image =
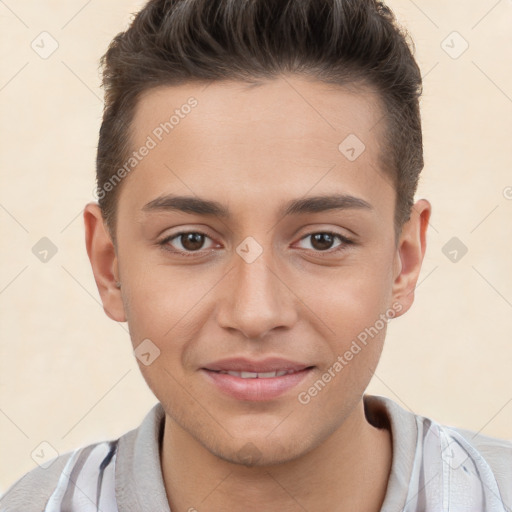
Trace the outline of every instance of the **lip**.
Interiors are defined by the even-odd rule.
[[[259,361],[250,360],[245,358],[232,358],[217,361],[208,365],[200,370],[207,380],[223,393],[238,400],[251,401],[267,401],[279,397],[296,386],[311,373],[314,366],[279,358],[272,358]],[[244,371],[261,373],[271,372],[280,370],[294,371],[285,375],[265,378],[245,378],[218,372],[223,371]]]

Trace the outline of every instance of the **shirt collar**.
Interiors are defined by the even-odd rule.
[[[120,437],[116,465],[116,497],[119,509],[128,512],[153,512],[157,510],[164,512],[171,512],[168,504],[161,467],[160,451],[163,435],[165,412],[162,406],[158,401],[147,414],[139,427]],[[365,414],[369,422],[376,427],[390,429],[392,440],[392,464],[385,497],[381,511],[394,510],[402,510],[405,506],[413,468],[418,436],[418,429],[415,415],[405,410],[391,400],[382,396],[364,395]]]

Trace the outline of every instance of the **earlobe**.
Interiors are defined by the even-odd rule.
[[[126,322],[126,317],[120,289],[116,284],[119,280],[117,255],[109,232],[104,223],[99,205],[95,203],[89,203],[85,206],[84,213],[85,234],[87,251],[93,272],[95,280],[103,305],[105,313],[112,319],[119,322]]]
[[[404,225],[399,240],[396,255],[396,263],[399,270],[395,275],[392,294],[393,298],[393,302],[399,302],[402,306],[399,316],[405,313],[411,306],[414,300],[414,293],[426,249],[426,234],[431,213],[431,205],[427,200],[423,199],[416,202],[411,209],[411,217]]]

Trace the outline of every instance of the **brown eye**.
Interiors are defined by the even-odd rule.
[[[187,250],[191,251],[195,251],[201,249],[202,245],[204,244],[204,240],[205,236],[200,233],[187,233],[179,235],[182,246]]]
[[[332,253],[343,250],[354,243],[352,240],[338,233],[326,232],[319,232],[315,233],[311,233],[302,238],[301,241],[310,240],[310,245],[313,252],[327,252]],[[338,242],[339,241],[337,245],[333,246],[337,238]]]
[[[192,255],[206,248],[204,247],[206,239],[212,240],[208,235],[200,232],[180,232],[166,238],[158,243],[166,250],[181,255]],[[210,247],[206,247],[208,250]]]
[[[321,251],[330,249],[333,243],[334,238],[331,234],[327,233],[318,233],[311,236],[312,242],[312,246],[316,249]]]

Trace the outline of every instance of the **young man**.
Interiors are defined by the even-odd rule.
[[[410,309],[424,254],[431,207],[427,200],[413,201],[423,161],[419,105],[422,77],[405,38],[389,9],[375,0],[173,0],[150,0],[128,30],[115,38],[104,59],[105,110],[97,152],[98,203],[87,204],[84,212],[87,250],[107,316],[127,324],[142,374],[159,401],[138,428],[115,440],[96,443],[57,457],[47,469],[36,468],[13,485],[0,502],[2,511],[266,511],[354,511],[370,512],[507,511],[512,505],[512,443],[448,427],[404,410],[389,399],[364,394],[380,356],[388,321]]]

